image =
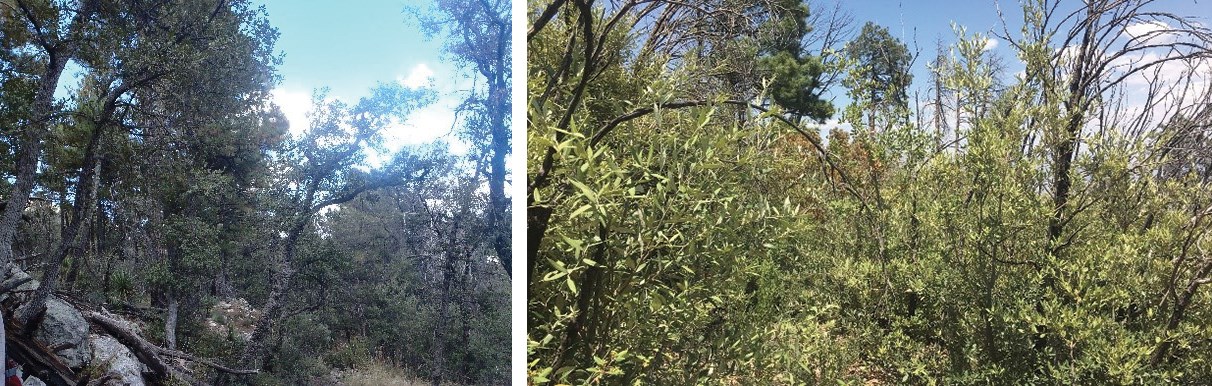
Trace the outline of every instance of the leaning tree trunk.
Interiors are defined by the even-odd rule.
[[[314,179],[307,184],[303,199],[298,205],[301,212],[295,220],[284,241],[284,251],[278,267],[273,273],[270,291],[268,298],[261,309],[261,315],[258,319],[248,342],[242,350],[238,360],[238,368],[260,369],[264,359],[265,351],[265,343],[279,314],[283,308],[294,272],[293,263],[296,254],[297,244],[314,213],[313,207],[315,199],[318,181]],[[220,385],[227,385],[230,381],[227,374],[220,374],[214,383]]]
[[[20,136],[15,183],[3,211],[0,215],[0,262],[8,262],[12,260],[12,245],[21,215],[28,204],[29,197],[35,183],[35,177],[40,158],[43,140],[48,131],[48,124],[54,112],[53,95],[69,57],[68,55],[52,53],[50,61],[33,99],[33,122]]]
[[[89,207],[96,197],[100,174],[98,148],[104,129],[104,125],[94,120],[95,126],[90,141],[86,148],[84,163],[79,175],[75,193],[75,202],[73,206],[72,216],[65,232],[64,237],[51,260],[45,269],[42,280],[30,301],[20,308],[17,312],[17,320],[25,326],[26,331],[32,331],[36,326],[30,324],[44,309],[46,301],[55,288],[59,279],[62,264],[68,255],[80,249],[80,229],[85,222],[85,217],[89,212]]]
[[[265,354],[265,342],[275,322],[285,303],[287,295],[294,272],[293,264],[298,242],[307,223],[311,219],[310,214],[299,219],[288,234],[285,241],[283,258],[273,274],[269,296],[261,310],[261,314],[256,323],[249,341],[242,352],[238,361],[238,366],[242,368],[260,368]]]
[[[272,327],[283,307],[293,274],[293,269],[288,261],[283,261],[273,274],[269,296],[261,309],[261,315],[257,320],[252,333],[237,361],[239,368],[260,369],[266,353],[266,341],[269,337]],[[297,236],[288,237],[286,259],[293,258]],[[228,385],[232,381],[229,374],[219,373],[213,384],[220,385]]]

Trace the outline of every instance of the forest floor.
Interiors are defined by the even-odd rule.
[[[343,386],[417,386],[430,385],[429,381],[415,376],[408,371],[375,361],[361,368],[334,372],[333,377]]]

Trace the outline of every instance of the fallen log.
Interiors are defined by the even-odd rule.
[[[241,370],[243,369],[235,369],[224,366],[210,360],[201,358],[179,351],[160,348],[160,354],[183,359],[194,362],[201,363],[222,372],[239,375],[249,375],[259,373],[259,370],[253,369]]]
[[[156,352],[155,346],[123,326],[117,321],[94,311],[88,311],[84,313],[85,319],[94,324],[99,326],[121,343],[131,349],[140,362],[144,363],[155,375],[156,381],[167,381],[171,376],[168,366]]]
[[[144,339],[126,327],[120,322],[96,311],[85,311],[84,315],[87,320],[100,327],[132,350],[138,359],[149,367],[158,379],[162,381],[174,378],[184,381],[190,384],[202,384],[189,375],[189,370],[164,361],[164,357],[171,357],[183,359],[208,366],[218,371],[231,374],[257,374],[259,370],[247,370],[235,369],[221,365],[213,361],[196,357],[179,351],[162,348]]]

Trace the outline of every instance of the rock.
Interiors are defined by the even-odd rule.
[[[28,278],[32,276],[14,264],[13,263],[6,274],[4,281],[18,280]],[[14,289],[15,292],[28,291],[33,291],[41,285],[38,280],[34,279],[19,286]]]
[[[115,339],[107,335],[91,334],[88,339],[92,348],[92,363],[96,366],[106,366],[106,374],[113,374],[119,378],[107,382],[106,385],[144,385],[145,381],[142,375],[144,366],[130,350]]]
[[[47,386],[45,382],[44,382],[35,376],[31,375],[23,380],[23,386]]]
[[[0,283],[14,281],[32,277],[29,274],[14,264],[10,264],[8,270],[3,274],[4,278],[0,278]],[[34,279],[13,289],[12,292],[26,292],[35,290],[40,284],[38,280]],[[11,294],[8,293],[0,295],[0,301],[6,300]]]
[[[55,353],[69,368],[80,369],[88,363],[91,351],[89,346],[88,337],[89,325],[80,312],[72,305],[55,296],[47,297],[45,317],[35,332],[34,337],[49,348],[64,347]]]
[[[212,317],[208,318],[206,322],[208,328],[215,333],[222,335],[228,335],[245,342],[250,341],[252,333],[260,316],[260,312],[254,308],[243,298],[221,301],[213,306],[210,313]]]

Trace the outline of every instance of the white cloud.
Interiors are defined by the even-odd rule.
[[[445,75],[448,70],[442,67],[437,68],[444,73],[439,77],[435,70],[424,63],[419,63],[407,70],[407,75],[398,75],[395,80],[401,85],[412,89],[426,87],[436,90],[438,97],[435,102],[413,112],[403,119],[396,122],[383,129],[382,133],[385,152],[369,151],[365,168],[377,166],[389,161],[391,154],[406,146],[423,144],[438,141],[445,141],[452,154],[463,155],[471,150],[471,145],[457,138],[457,127],[451,130],[456,118],[455,111],[465,96],[461,88],[470,87],[470,82],[462,77]],[[289,122],[291,134],[297,136],[309,129],[310,123],[308,116],[312,106],[312,93],[288,87],[278,87],[271,92],[274,103],[278,105]],[[345,98],[338,98],[350,103],[354,103]]]
[[[987,38],[983,47],[982,51],[989,51],[994,49],[999,46],[1000,42],[1000,40],[993,38]]]
[[[311,93],[305,92],[293,91],[282,88],[277,88],[272,91],[273,102],[278,105],[290,124],[289,131],[294,135],[298,135],[307,130],[311,124],[308,115],[312,105]]]
[[[1202,59],[1180,60],[1176,59],[1157,64],[1149,69],[1138,72],[1124,79],[1124,107],[1120,115],[1121,119],[1144,117],[1149,121],[1148,125],[1156,125],[1169,119],[1169,114],[1174,114],[1178,106],[1191,106],[1193,102],[1199,100],[1212,84],[1212,60]],[[1118,76],[1138,67],[1181,54],[1176,52],[1140,52],[1115,62],[1111,70],[1111,76]],[[1158,87],[1160,93],[1156,95],[1154,100],[1147,100],[1150,87]]]
[[[429,66],[424,63],[419,63],[411,69],[409,74],[405,77],[400,77],[396,79],[400,84],[410,88],[421,88],[433,85],[434,77],[435,73]]]
[[[385,154],[371,154],[368,160],[370,165],[380,165],[390,159],[390,154],[406,146],[423,144],[441,140],[445,141],[452,154],[459,155],[466,154],[471,147],[456,137],[458,127],[451,129],[455,119],[455,110],[460,102],[458,97],[451,95],[445,95],[440,97],[433,103],[413,112],[404,119],[385,128],[382,133],[385,146],[389,152]]]
[[[1170,42],[1176,39],[1175,33],[1163,32],[1172,29],[1168,24],[1158,21],[1148,21],[1140,23],[1132,24],[1124,28],[1126,34],[1135,39],[1141,39],[1142,42],[1161,43],[1165,43]]]
[[[444,104],[446,97],[436,103],[415,111],[407,117],[405,121],[399,122],[384,129],[383,135],[387,143],[391,145],[412,145],[430,142],[451,132],[451,125],[454,120],[453,107]]]

